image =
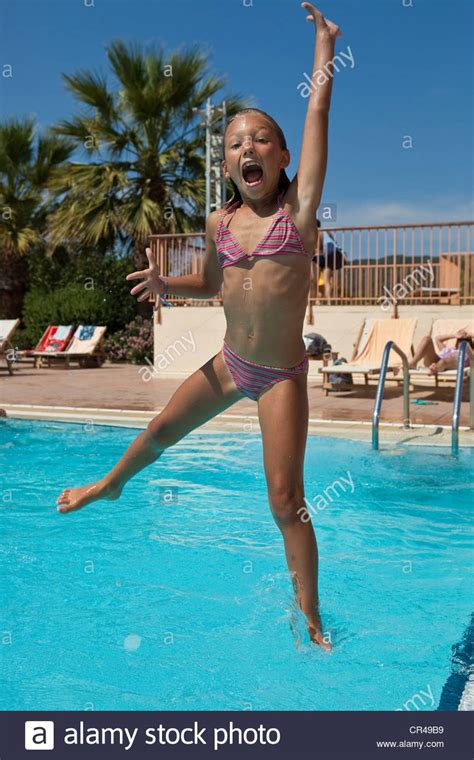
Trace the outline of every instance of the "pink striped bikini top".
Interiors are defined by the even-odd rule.
[[[219,223],[216,235],[216,250],[221,268],[233,265],[243,260],[257,256],[265,256],[302,254],[311,258],[311,254],[306,251],[303,242],[294,222],[286,211],[280,206],[283,195],[278,196],[279,208],[275,217],[265,235],[251,254],[247,254],[232,233],[224,223],[225,216],[237,206],[241,204],[239,200],[224,210]]]

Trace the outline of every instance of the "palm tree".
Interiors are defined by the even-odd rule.
[[[133,248],[137,264],[143,261],[145,242],[150,234],[202,230],[205,183],[204,174],[204,134],[193,109],[200,108],[224,86],[224,78],[206,74],[207,58],[196,48],[166,56],[162,49],[143,52],[136,45],[115,41],[106,50],[117,85],[113,90],[102,75],[85,71],[63,76],[67,87],[85,109],[71,120],[61,122],[54,127],[55,133],[73,139],[77,147],[87,151],[89,162],[71,164],[57,174],[53,186],[63,197],[62,202],[50,219],[50,229],[54,242],[72,237],[83,244],[112,246],[118,242]],[[226,97],[228,114],[234,113],[246,105],[238,97]]]
[[[74,144],[47,131],[36,139],[37,131],[34,120],[25,118],[21,119],[8,119],[0,125],[0,318],[15,317],[20,314],[24,294],[27,290],[28,280],[27,255],[40,246],[47,250],[48,244],[45,236],[48,213],[54,208],[55,200],[47,190],[51,175],[73,154]]]

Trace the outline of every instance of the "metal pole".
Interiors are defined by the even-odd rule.
[[[224,100],[222,107],[213,106],[210,97],[206,102],[206,108],[202,111],[196,107],[192,109],[196,113],[204,116],[204,121],[202,125],[206,129],[205,142],[205,192],[206,196],[205,207],[205,212],[206,218],[211,212],[213,205],[219,205],[226,200],[226,187],[225,180],[222,176],[220,165],[221,161],[221,157],[220,153],[216,152],[216,138],[222,141],[225,129],[226,113],[226,105]],[[219,134],[217,127],[213,127],[213,117],[216,112],[222,114],[222,134]],[[214,199],[212,198],[213,190],[215,195]]]
[[[400,351],[399,354],[402,358],[403,366],[403,401],[404,417],[403,424],[405,429],[410,429],[410,401],[409,396],[410,380],[410,376],[408,364],[408,360],[404,352]]]
[[[222,139],[223,151],[224,149],[224,137],[226,125],[227,118],[227,114],[226,101],[224,100],[222,104]],[[227,197],[227,186],[225,178],[223,175],[221,169],[222,196],[222,203],[225,204]]]
[[[211,126],[212,112],[211,99],[208,98],[206,106],[206,179],[206,220],[209,215],[211,207]]]
[[[372,427],[372,448],[377,451],[379,447],[379,429],[380,415],[388,363],[391,350],[393,350],[401,357],[403,365],[403,410],[404,416],[403,425],[405,429],[410,429],[409,373],[408,360],[404,352],[392,341],[388,341],[385,347],[381,365],[381,369],[374,407]]]
[[[464,376],[464,366],[467,347],[467,341],[463,340],[460,345],[459,348],[456,383],[453,407],[452,429],[451,450],[453,455],[457,455],[459,450],[459,422],[461,401]],[[471,371],[470,391],[472,391],[472,366]],[[472,394],[471,396],[471,405],[472,403]],[[470,411],[472,412],[472,407]]]
[[[474,357],[471,352],[470,369],[469,396],[470,416],[469,425],[471,430],[474,429]]]
[[[390,340],[385,347],[381,367],[381,371],[379,381],[377,388],[373,414],[372,431],[372,446],[373,450],[379,450],[379,426],[381,406],[383,397],[383,393],[388,362],[388,356],[393,343]]]

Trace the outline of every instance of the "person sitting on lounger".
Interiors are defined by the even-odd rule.
[[[465,367],[470,365],[473,346],[473,336],[464,330],[460,330],[455,334],[444,335],[433,338],[429,336],[425,336],[421,341],[415,352],[413,359],[409,363],[409,368],[415,369],[419,361],[423,360],[424,366],[429,368],[431,374],[436,374],[443,371],[451,369],[456,369],[458,360],[460,343],[464,340],[468,341],[467,351],[465,357]],[[449,347],[445,345],[447,341],[456,338],[456,347]]]

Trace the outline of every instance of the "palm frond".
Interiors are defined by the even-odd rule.
[[[62,76],[68,90],[80,101],[96,110],[104,120],[113,121],[119,117],[115,109],[114,96],[108,89],[105,77],[88,71],[79,71],[74,75],[63,74]]]
[[[216,97],[225,85],[225,78],[209,72],[209,54],[198,45],[166,53],[162,48],[150,47],[144,49],[137,44],[115,39],[106,49],[116,90],[109,90],[104,77],[84,71],[65,77],[68,87],[82,106],[86,105],[90,110],[55,126],[55,133],[73,140],[79,149],[90,134],[97,143],[87,156],[95,162],[67,164],[52,175],[49,186],[58,199],[50,218],[49,233],[58,242],[62,236],[95,244],[103,236],[123,241],[131,237],[141,241],[151,233],[180,231],[201,225],[205,191],[204,172],[205,133],[194,109],[204,109],[207,99]],[[227,99],[229,115],[248,104],[232,93]],[[165,212],[171,206],[173,210],[172,218]]]
[[[108,46],[107,55],[117,78],[122,85],[130,91],[135,90],[139,91],[144,89],[147,83],[146,70],[143,54],[139,46],[133,43],[129,43],[128,46],[121,40],[115,40]]]

